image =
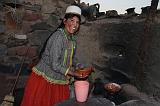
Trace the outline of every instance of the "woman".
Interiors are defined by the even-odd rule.
[[[44,51],[38,64],[32,68],[32,72],[28,80],[25,90],[24,96],[22,101],[21,106],[53,106],[57,103],[65,100],[69,98],[70,94],[69,89],[69,84],[68,86],[69,81],[69,77],[86,77],[76,71],[74,71],[73,64],[73,57],[75,53],[76,45],[76,40],[74,36],[79,30],[80,26],[81,18],[81,10],[79,7],[75,6],[69,6],[66,10],[66,11],[61,27],[56,30],[48,40]]]

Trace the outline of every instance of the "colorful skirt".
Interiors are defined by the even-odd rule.
[[[55,106],[53,105],[59,102],[61,102],[67,99],[69,99],[70,92],[69,91],[69,87],[68,85],[56,84],[50,83],[41,76],[40,76],[35,73],[33,71],[29,77],[28,81],[26,85],[24,94],[23,99],[21,103],[21,106]]]

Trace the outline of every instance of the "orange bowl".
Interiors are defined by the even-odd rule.
[[[88,67],[83,69],[77,70],[77,74],[78,72],[81,76],[82,74],[82,77],[85,77],[86,75],[86,77],[90,75],[93,70],[93,68],[92,67]]]

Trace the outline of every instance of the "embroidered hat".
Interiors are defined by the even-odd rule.
[[[81,10],[78,6],[72,5],[73,6],[68,6],[65,13],[66,14],[70,13],[80,15],[81,17]]]
[[[72,6],[68,6],[66,10],[65,15],[64,13],[61,17],[62,20],[66,14],[75,14],[80,16],[81,20],[81,24],[84,23],[85,23],[86,19],[85,18],[82,14],[81,8],[75,5],[70,5]]]

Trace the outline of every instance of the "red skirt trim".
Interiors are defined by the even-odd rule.
[[[21,106],[55,106],[53,105],[59,102],[61,102],[67,99],[69,99],[70,94],[69,93],[69,87],[66,83],[66,85],[58,84],[53,84],[52,82],[52,84],[46,81],[43,77],[36,74],[37,73],[32,72],[30,76],[29,77],[28,81],[26,85],[24,94],[23,99],[21,103]]]

